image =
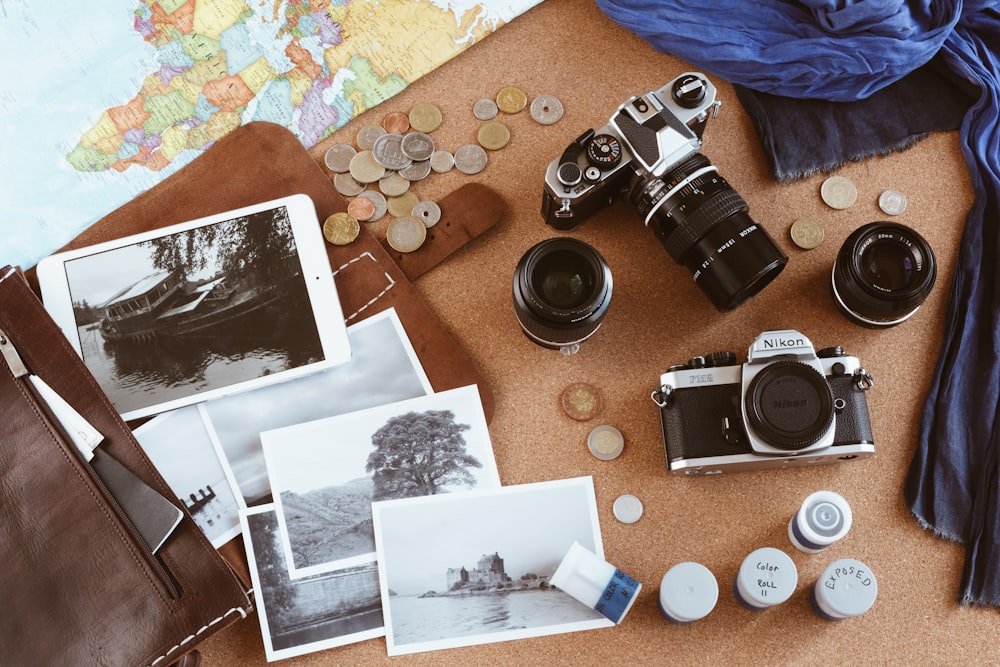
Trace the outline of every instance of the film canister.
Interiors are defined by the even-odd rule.
[[[641,584],[614,566],[604,560],[575,541],[550,580],[550,583],[582,603],[596,610],[617,625],[622,621],[634,602],[641,588]]]
[[[829,621],[837,621],[863,614],[873,606],[877,596],[878,588],[875,576],[865,564],[855,559],[845,558],[836,561],[827,567],[812,588],[811,599],[814,609],[819,616]]]
[[[734,582],[734,592],[738,601],[745,607],[753,611],[761,611],[784,602],[793,594],[798,582],[797,568],[789,556],[780,549],[765,547],[751,552],[744,560]]]
[[[789,539],[796,548],[807,553],[819,553],[846,535],[852,524],[852,512],[850,506],[844,498],[838,494],[830,491],[819,491],[807,497],[798,511],[789,521],[788,530]]]
[[[719,593],[718,583],[712,572],[706,566],[693,562],[683,562],[675,565],[666,572],[661,581],[658,601],[661,614],[669,621],[679,624],[687,624],[704,618],[715,608]]]

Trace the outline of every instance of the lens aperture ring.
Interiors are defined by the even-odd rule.
[[[734,214],[748,209],[747,203],[737,192],[730,187],[722,177],[716,174],[707,178],[703,177],[695,180],[685,188],[699,191],[699,195],[704,194],[707,198],[694,208],[690,215],[685,217],[690,208],[686,202],[670,210],[666,215],[674,221],[673,230],[663,240],[663,244],[670,255],[677,261],[706,233],[719,222]],[[688,193],[681,192],[680,201]]]

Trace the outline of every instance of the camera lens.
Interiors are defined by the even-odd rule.
[[[833,396],[826,378],[813,368],[798,361],[788,360],[771,363],[751,380],[746,392],[745,407],[748,424],[769,446],[784,450],[800,450],[819,441],[832,425],[834,412]]]
[[[660,179],[637,174],[630,187],[629,199],[647,226],[651,228],[674,260],[688,268],[697,284],[719,311],[732,310],[759,292],[782,271],[788,259],[763,228],[757,225],[749,215],[747,204],[718,173],[705,156],[695,152]]]
[[[936,262],[930,246],[918,233],[902,224],[885,222],[874,222],[863,226],[849,236],[839,251],[832,273],[832,290],[837,306],[851,321],[869,328],[883,328],[899,324],[914,314],[929,294],[936,280]]]
[[[543,241],[530,248],[523,256],[516,267],[513,279],[513,297],[515,313],[523,331],[533,342],[547,348],[571,352],[598,329],[606,313],[612,294],[612,278],[610,269],[603,257],[592,246],[572,238],[557,238]]]

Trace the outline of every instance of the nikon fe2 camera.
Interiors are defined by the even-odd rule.
[[[845,355],[838,346],[815,352],[811,342],[797,330],[780,330],[761,333],[749,348],[747,363],[737,365],[735,352],[717,352],[691,359],[688,363],[671,367],[660,377],[661,385],[651,395],[659,407],[667,465],[673,474],[705,474],[830,463],[865,458],[874,453],[866,393],[873,381],[856,357]]]
[[[747,203],[731,187],[699,149],[709,113],[717,110],[716,89],[702,74],[688,72],[656,90],[633,97],[621,105],[604,128],[586,131],[547,167],[541,212],[547,224],[561,230],[572,229],[627,192],[628,201],[676,262],[688,268],[698,286],[721,312],[731,310],[762,290],[781,272],[788,259],[767,233],[749,216]]]

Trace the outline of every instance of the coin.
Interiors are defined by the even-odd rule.
[[[376,125],[368,125],[359,130],[355,138],[355,142],[360,150],[371,150],[376,139],[380,136],[386,133],[385,129]]]
[[[410,181],[406,179],[397,172],[393,172],[379,180],[379,188],[382,193],[389,197],[397,197],[405,193],[410,188]]]
[[[378,137],[374,142],[372,148],[372,152],[376,161],[387,169],[396,170],[403,169],[413,161],[403,153],[401,147],[403,136],[397,133],[387,133]]]
[[[357,195],[365,189],[365,185],[359,182],[349,173],[338,173],[334,175],[333,181],[335,189],[341,194],[346,197],[352,197]]]
[[[533,119],[540,124],[545,125],[554,124],[562,118],[564,112],[564,108],[560,100],[556,96],[546,94],[535,97],[530,106],[530,114]]]
[[[456,168],[463,173],[469,175],[477,174],[484,169],[488,161],[487,155],[485,151],[481,146],[474,144],[465,144],[457,149],[454,155]]]
[[[400,146],[401,152],[410,159],[415,161],[428,160],[432,155],[435,149],[435,145],[433,140],[428,134],[421,132],[409,132],[401,139]]]
[[[418,219],[408,216],[395,218],[389,225],[386,232],[388,245],[399,252],[408,253],[417,250],[424,242],[426,238],[426,227]]]
[[[353,146],[341,143],[331,146],[325,153],[324,161],[327,167],[332,171],[336,173],[343,173],[348,171],[351,158],[353,158],[357,151]]]
[[[399,171],[399,175],[409,181],[417,181],[422,180],[430,174],[431,168],[430,160],[423,160],[421,161],[415,161],[409,166]]]
[[[437,173],[446,173],[454,167],[455,163],[454,156],[449,152],[445,150],[438,150],[431,156],[430,165],[433,171]]]
[[[495,117],[498,112],[498,108],[497,104],[494,100],[487,98],[483,98],[474,103],[473,112],[476,118],[480,120],[489,120]]]
[[[613,504],[613,512],[616,518],[623,523],[629,524],[634,523],[640,519],[643,513],[643,507],[642,503],[636,496],[629,494],[624,494],[616,499]]]
[[[504,124],[497,120],[492,120],[483,124],[479,129],[477,137],[480,144],[485,148],[491,150],[498,150],[506,146],[510,139],[510,131]]]
[[[347,212],[338,212],[329,216],[324,223],[323,228],[324,237],[332,244],[340,246],[349,244],[355,240],[360,232],[360,226],[357,220]]]
[[[412,217],[412,211],[414,207],[419,201],[417,195],[410,190],[398,196],[390,196],[387,200],[388,211],[395,217]]]
[[[357,195],[357,198],[363,198],[367,199],[373,203],[374,208],[373,212],[366,221],[373,221],[381,219],[387,213],[387,203],[385,198],[382,193],[372,190],[365,190]]]
[[[408,116],[400,112],[390,112],[382,119],[382,126],[387,133],[403,135],[410,127]]]
[[[376,161],[372,151],[360,151],[350,161],[350,173],[353,178],[360,183],[372,183],[382,178],[385,174],[386,169]]]
[[[597,458],[605,461],[613,459],[620,455],[623,450],[624,442],[624,437],[618,429],[611,425],[603,424],[594,428],[587,437],[588,450]]]
[[[424,226],[428,228],[432,227],[438,223],[441,217],[441,210],[439,206],[436,202],[429,200],[424,200],[419,202],[412,208],[412,215],[423,222]]]
[[[348,204],[347,212],[360,222],[370,220],[376,209],[375,204],[371,199],[359,196],[351,200]]]
[[[408,118],[410,127],[417,131],[427,133],[432,132],[439,127],[442,121],[442,114],[440,109],[436,105],[429,103],[418,103],[410,110]]]
[[[794,243],[801,248],[806,249],[812,249],[817,247],[824,241],[825,235],[824,231],[817,221],[810,218],[802,218],[795,221],[790,228],[790,234]]]
[[[851,206],[857,200],[857,189],[853,182],[846,178],[841,176],[833,176],[826,179],[821,186],[821,196],[824,202],[833,209],[845,209]]]
[[[880,209],[885,213],[889,215],[900,215],[905,211],[907,204],[907,200],[904,194],[895,190],[886,190],[880,194],[878,202]]]
[[[579,382],[567,387],[560,396],[560,403],[565,413],[570,417],[578,421],[586,421],[591,419],[600,412],[602,405],[602,398],[598,389],[589,383]]]
[[[519,112],[524,109],[527,103],[527,98],[524,92],[520,88],[513,86],[508,86],[501,89],[498,94],[496,100],[497,105],[500,110],[506,113],[511,114]]]

